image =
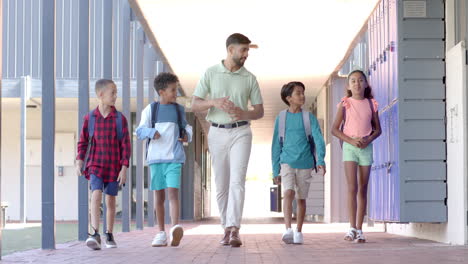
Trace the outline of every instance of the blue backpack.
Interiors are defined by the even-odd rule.
[[[85,155],[85,159],[83,165],[82,172],[86,167],[86,165],[89,157],[89,153],[93,143],[93,140],[95,128],[95,117],[94,113],[95,109],[94,109],[89,112],[88,131],[88,143],[87,150]],[[117,115],[116,120],[116,127],[117,137],[119,141],[121,141],[123,137],[122,124],[122,113],[118,111],[116,111]]]
[[[305,133],[307,137],[307,140],[310,146],[310,150],[313,158],[314,163],[314,167],[313,169],[317,172],[316,162],[316,158],[315,143],[313,139],[311,128],[310,119],[310,112],[303,110],[302,111],[302,116],[304,127]],[[287,113],[287,109],[283,110],[279,113],[279,131],[278,136],[281,150],[283,147],[285,135],[286,117]]]
[[[89,142],[91,142],[92,138],[94,135],[95,120],[94,111],[96,110],[91,110],[89,114],[88,130],[89,136]],[[115,112],[117,113],[116,124],[117,136],[119,141],[122,140],[123,136],[122,125],[122,113],[118,111]]]
[[[157,118],[160,102],[152,102],[151,105],[151,128],[154,128],[156,123],[157,123]],[[179,138],[184,138],[186,134],[186,132],[185,128],[182,128],[182,119],[181,112],[177,103],[173,103],[175,106],[177,112],[177,116],[179,129]],[[146,148],[146,158],[148,153],[149,145],[152,139],[149,138],[147,141]]]

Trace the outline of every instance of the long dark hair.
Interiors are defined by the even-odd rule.
[[[351,75],[355,73],[359,73],[362,75],[368,86],[368,87],[365,88],[364,94],[364,98],[371,99],[373,99],[372,90],[372,89],[369,85],[367,78],[364,72],[360,70],[355,70],[351,72],[348,75],[347,80],[349,84],[349,79]],[[351,90],[347,89],[346,92],[347,97],[352,97],[352,93]]]

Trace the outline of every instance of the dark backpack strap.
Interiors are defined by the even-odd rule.
[[[179,105],[177,103],[173,103],[176,109],[177,115],[177,120],[179,128],[180,129],[182,129],[182,121],[181,112],[179,108]]]
[[[368,100],[369,105],[372,112],[373,113],[374,112],[374,108],[372,102],[372,100],[368,98],[367,100]]]
[[[344,130],[344,128],[346,120],[346,109],[343,103],[343,101],[341,102],[342,104],[342,122],[340,128],[341,132],[345,131]],[[343,140],[339,139],[341,148],[342,148],[343,144]]]
[[[280,147],[280,152],[281,154],[284,143],[285,135],[286,117],[288,109],[287,109],[280,111],[278,118],[279,118],[278,123],[278,139]]]
[[[179,130],[179,138],[183,139],[186,135],[186,131],[184,127],[183,128],[182,119],[183,121],[182,113],[180,109],[181,106],[179,104],[175,103],[174,104],[176,108],[178,122]]]
[[[89,141],[91,141],[93,136],[94,136],[95,122],[95,114],[94,116],[95,109],[94,109],[89,112],[88,127],[88,131],[89,137],[88,135]]]
[[[346,120],[346,108],[342,102],[342,112],[343,121],[342,123],[344,129],[344,125]]]
[[[287,113],[287,109],[284,110],[283,110],[279,113],[278,132],[278,138],[280,145],[281,150],[284,144],[285,135],[286,117]]]
[[[302,117],[304,128],[308,143],[309,143],[311,153],[313,158],[314,166],[315,171],[317,172],[317,166],[315,148],[315,143],[313,139],[311,126],[310,117],[310,112],[303,110],[302,111]]]
[[[121,141],[123,137],[123,136],[122,113],[118,111],[116,111],[117,113],[116,122],[117,136],[119,141]]]
[[[93,144],[93,139],[95,127],[95,117],[94,113],[95,109],[94,109],[90,111],[88,115],[88,143],[83,164],[83,166],[81,169],[82,172],[86,169],[88,160],[89,158],[91,148]]]
[[[156,123],[157,123],[157,119],[159,104],[161,103],[157,102],[153,102],[152,104],[151,102],[151,128],[154,128]]]
[[[150,106],[151,108],[151,128],[154,128],[157,121],[158,110],[159,106],[159,102],[152,102]],[[146,148],[146,156],[144,157],[147,157],[148,153],[149,146],[152,139],[150,138],[147,139]]]
[[[372,131],[374,131],[376,127],[374,123],[373,116],[374,112],[374,108],[373,105],[372,100],[368,98],[368,100],[367,98],[370,107],[372,116],[371,119]]]
[[[305,131],[305,133],[307,137],[308,138],[312,136],[312,133],[310,119],[310,112],[303,110],[302,111],[302,118]]]

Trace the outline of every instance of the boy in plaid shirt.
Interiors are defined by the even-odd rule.
[[[85,116],[78,144],[78,154],[76,160],[76,171],[78,176],[84,175],[90,182],[90,188],[92,192],[91,207],[91,224],[95,234],[90,234],[85,244],[92,249],[96,250],[101,249],[101,240],[98,232],[99,228],[100,210],[103,192],[107,195],[106,199],[107,213],[106,248],[113,248],[117,247],[112,234],[116,208],[116,198],[119,187],[125,184],[127,170],[131,153],[131,146],[127,122],[126,118],[119,112],[114,107],[117,97],[117,89],[115,83],[111,80],[102,79],[96,82],[95,90],[99,103],[98,107]],[[90,141],[89,136],[90,121],[90,114],[94,115],[91,120],[94,120],[94,133]],[[120,124],[122,131],[116,131]],[[121,120],[117,120],[120,116]]]

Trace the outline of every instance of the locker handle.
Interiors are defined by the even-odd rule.
[[[391,171],[391,167],[392,169],[393,163],[391,162],[387,162],[386,166],[387,164],[387,173],[388,175]]]

